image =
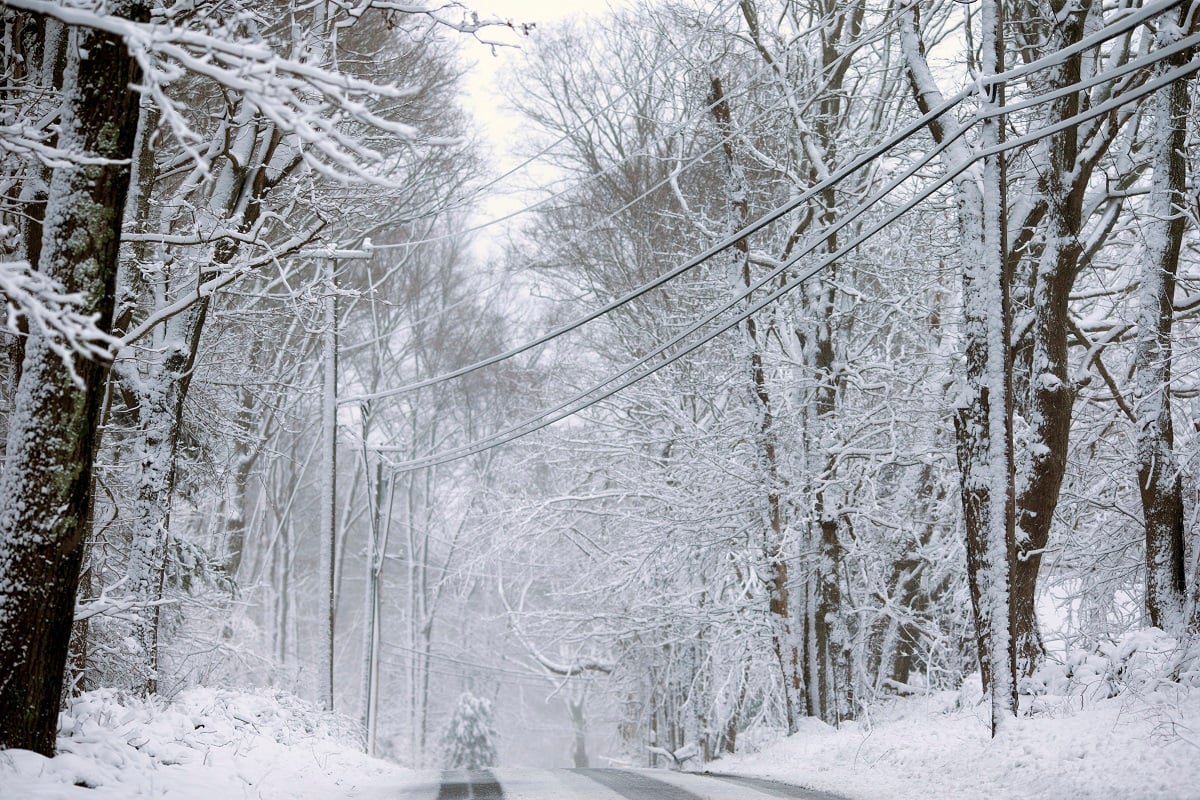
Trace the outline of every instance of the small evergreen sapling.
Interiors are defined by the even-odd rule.
[[[460,697],[442,736],[443,764],[446,769],[482,769],[496,766],[498,760],[495,743],[496,734],[493,727],[491,701],[465,691]]]

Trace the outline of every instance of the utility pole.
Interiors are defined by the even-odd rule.
[[[385,483],[382,460],[376,464],[373,491],[370,486],[370,466],[368,458],[367,429],[367,410],[364,409],[362,464],[368,477],[368,499],[370,503],[370,527],[366,563],[365,613],[362,691],[363,701],[363,724],[367,755],[375,756],[379,689],[379,654],[380,640],[382,572],[387,549],[395,484],[395,474],[389,471]]]
[[[337,532],[337,419],[338,397],[338,302],[337,270],[339,261],[369,259],[372,254],[369,240],[359,249],[328,248],[300,253],[319,260],[324,270],[324,285],[322,351],[323,364],[321,426],[320,505],[318,531],[320,545],[319,572],[321,584],[318,590],[318,645],[317,698],[323,709],[334,711],[334,683],[336,591],[335,557]]]
[[[334,642],[336,599],[335,565],[336,527],[337,413],[337,365],[338,333],[336,263],[335,258],[324,259],[324,311],[322,405],[321,418],[322,442],[320,519],[320,574],[324,584],[320,589],[319,624],[319,644],[321,660],[318,672],[318,698],[323,708],[330,711],[334,709],[333,691],[334,681]]]

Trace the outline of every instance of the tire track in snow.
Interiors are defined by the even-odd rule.
[[[443,772],[437,800],[504,800],[504,793],[499,783],[489,770],[449,770]]]

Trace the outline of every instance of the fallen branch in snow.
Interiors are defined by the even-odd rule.
[[[890,689],[899,696],[911,696],[928,694],[928,689],[924,687],[915,686],[889,678],[882,680],[882,685]]]
[[[699,754],[699,746],[694,742],[690,742],[675,751],[671,751],[665,748],[649,745],[647,747],[648,752],[668,758],[675,769],[681,768],[683,763],[698,756]]]

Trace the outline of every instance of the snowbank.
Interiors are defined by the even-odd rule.
[[[174,800],[237,800],[242,797],[269,800],[329,800],[362,794],[408,771],[358,753],[350,737],[328,718],[290,695],[267,692],[255,693],[193,688],[172,701],[133,699],[113,690],[99,690],[74,699],[61,716],[57,756],[51,759],[23,750],[0,751],[0,800],[32,800],[36,798],[110,800],[165,797]]]
[[[1001,739],[991,740],[977,675],[962,692],[896,699],[862,719],[836,729],[812,720],[798,733],[755,754],[722,759],[707,766],[709,771],[772,778],[865,800],[990,800],[1056,798],[1079,800],[1200,800],[1200,652],[1186,650],[1160,631],[1138,631],[1115,645],[1072,656],[1065,664],[1052,666],[1040,673],[1021,705],[1028,710]]]
[[[999,740],[990,740],[987,712],[976,676],[961,691],[897,698],[836,729],[808,718],[794,736],[766,743],[759,752],[712,762],[708,771],[772,778],[862,800],[1060,800],[1200,800],[1200,645],[1187,648],[1153,628],[1131,634],[1118,642],[1074,653],[1025,684],[1024,713]],[[326,716],[286,694],[193,689],[171,701],[131,699],[113,690],[94,691],[73,701],[60,720],[59,755],[51,760],[26,751],[0,751],[0,800],[123,800],[164,797],[173,800],[320,800],[396,798],[400,786],[432,799],[437,793],[436,773],[421,774],[361,755],[351,735]]]

